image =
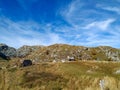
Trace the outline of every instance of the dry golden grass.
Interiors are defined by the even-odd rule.
[[[99,84],[100,80],[104,80],[104,90],[120,90],[120,74],[115,74],[115,71],[120,69],[120,63],[112,62],[100,62],[88,61],[74,62],[56,63],[41,63],[38,65],[34,65],[27,67],[13,67],[10,65],[14,65],[14,61],[9,61],[11,62],[1,62],[3,66],[10,66],[5,69],[1,69],[0,72],[0,90],[101,90]]]

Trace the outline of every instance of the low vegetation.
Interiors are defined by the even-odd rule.
[[[6,61],[1,61],[0,64],[0,90],[102,90],[103,87],[103,90],[120,90],[120,73],[118,72],[120,69],[120,63],[118,62],[97,61],[78,61],[74,62],[56,63],[48,63],[48,62],[30,66],[26,67],[15,67],[11,65],[14,65],[14,60],[12,60],[8,62]],[[104,81],[102,87],[100,86],[100,82],[101,80]]]

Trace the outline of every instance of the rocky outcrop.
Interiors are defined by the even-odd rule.
[[[10,58],[2,53],[0,53],[0,60],[10,60]]]
[[[24,57],[28,55],[37,50],[41,49],[43,46],[29,46],[25,45],[23,46],[18,49],[17,50],[17,55],[15,56],[20,57]]]
[[[12,47],[10,47],[4,44],[0,44],[0,53],[4,54],[5,56],[12,57],[17,57],[22,58],[31,59],[35,61],[42,61],[40,62],[46,61],[44,62],[53,61],[67,61],[71,60],[67,57],[71,57],[75,59],[73,60],[89,60],[106,61],[120,61],[120,49],[113,48],[108,46],[91,47],[78,46],[74,46],[65,44],[56,44],[48,46],[29,46],[25,45],[21,47],[18,49],[16,49]]]
[[[70,60],[66,57],[74,57],[75,60],[90,60],[105,61],[120,61],[120,50],[118,49],[117,49],[110,47],[106,46],[94,47],[89,47],[79,46],[75,46],[63,44],[54,44],[56,45],[51,45],[47,47],[43,47],[43,48],[34,52],[27,56],[27,58],[34,59],[32,60],[47,61],[55,61]]]
[[[30,54],[30,53],[40,49],[40,48],[44,46],[29,46],[25,45],[21,47],[18,49],[16,49],[5,44],[0,44],[0,53],[1,53],[7,57],[24,57]]]
[[[21,58],[26,56],[30,54],[30,53],[40,49],[40,48],[44,46],[29,46],[25,45],[21,47],[18,49],[16,49],[5,44],[0,44],[0,54],[1,52],[0,56],[1,54],[1,59],[5,59],[6,56],[7,57],[12,58],[12,57],[16,58],[14,57],[20,57]],[[4,58],[2,58],[3,56]]]
[[[106,57],[108,57],[108,60],[111,61],[120,61],[120,50],[118,49],[106,46],[107,47],[103,46],[101,47],[100,47],[103,52],[104,52]]]
[[[5,44],[0,44],[0,52],[6,56],[11,57],[15,57],[16,55],[16,49],[12,47],[10,47]]]

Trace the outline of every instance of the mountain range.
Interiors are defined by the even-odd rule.
[[[80,60],[88,60],[105,61],[120,61],[120,49],[114,48],[109,46],[105,46],[91,47],[78,46],[63,44],[56,44],[48,46],[41,46],[43,45],[35,46],[31,46],[25,45],[17,49],[16,49],[5,44],[0,44],[0,60],[9,60],[13,58],[28,59],[29,59],[41,62],[45,62],[50,61],[50,62],[54,61],[58,62],[61,61],[67,61],[71,58],[77,61]]]

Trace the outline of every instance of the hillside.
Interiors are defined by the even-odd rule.
[[[6,62],[0,63],[0,65],[4,66],[1,70],[0,68],[0,90],[120,90],[120,63],[118,62],[107,62],[83,61],[75,62],[57,63],[41,63],[37,65],[34,65],[26,67],[10,67],[10,65],[14,62],[12,61],[8,62],[10,63]],[[102,87],[105,89],[101,89],[100,81],[101,82],[102,80],[103,84]],[[3,68],[5,67],[6,65],[6,68]]]
[[[71,58],[75,58],[73,59],[77,61],[80,60],[89,60],[104,61],[120,61],[120,50],[118,49],[107,46],[92,47],[76,46],[69,45],[63,44],[55,44],[53,45],[49,45],[51,46],[40,48],[42,49],[37,50],[26,57],[27,58],[35,60],[44,61],[54,61],[52,60],[59,61],[63,60],[65,61],[67,60],[68,62],[69,58]]]
[[[120,61],[120,49],[113,48],[108,46],[91,47],[77,46],[70,45],[64,44],[56,44],[48,46],[29,46],[25,45],[17,49],[16,49],[12,47],[10,47],[4,44],[0,44],[0,52],[6,56],[14,58],[19,58],[30,59],[42,62],[45,61],[43,62],[50,61],[67,61],[71,58],[77,61],[80,60],[88,60],[105,61]]]
[[[5,46],[2,44],[0,48],[1,48],[0,55],[0,90],[120,90],[120,62],[116,62],[120,60],[120,50],[118,49],[107,46],[92,47],[76,46],[69,45],[65,44],[56,44],[48,46],[22,46],[21,48],[17,49],[10,47],[6,45]],[[30,59],[35,61],[38,63],[33,63],[33,65],[25,67],[21,67],[21,61],[20,63],[21,58],[22,60],[26,59]],[[73,62],[68,62],[72,57]],[[12,59],[8,61],[4,61],[9,58],[8,57]],[[12,50],[16,51],[12,53]],[[8,54],[7,52],[11,52]]]

